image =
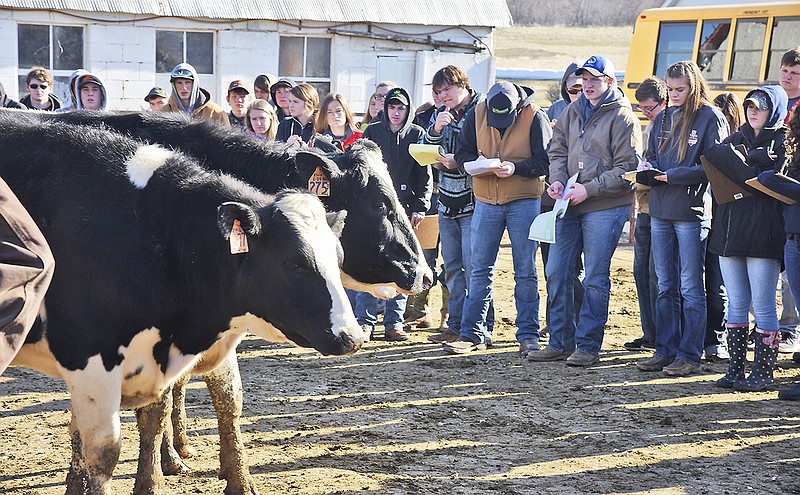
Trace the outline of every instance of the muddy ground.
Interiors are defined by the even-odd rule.
[[[726,364],[705,364],[701,374],[680,379],[640,372],[633,363],[647,354],[624,351],[622,343],[639,335],[638,312],[632,275],[632,251],[618,249],[612,271],[612,304],[600,365],[587,369],[568,368],[562,363],[530,363],[519,359],[512,324],[514,316],[509,248],[502,248],[496,298],[499,325],[493,349],[462,356],[450,356],[426,340],[430,332],[418,331],[408,343],[372,342],[351,358],[323,358],[314,352],[247,339],[238,352],[246,393],[242,427],[252,471],[262,494],[557,494],[576,493],[675,494],[800,493],[800,403],[777,401],[777,391],[750,394],[732,393],[712,386],[726,369]],[[62,494],[70,452],[67,432],[69,403],[63,382],[26,370],[13,368],[0,378],[0,494]],[[193,380],[188,395],[191,435],[200,455],[189,460],[193,473],[168,478],[168,493],[220,494],[225,486],[218,478],[216,421],[203,382]],[[123,413],[124,448],[112,482],[115,495],[132,492],[137,438],[133,413]],[[800,371],[782,354],[777,378],[782,388],[800,380]]]

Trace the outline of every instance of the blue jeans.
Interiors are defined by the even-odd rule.
[[[378,319],[378,308],[379,300],[370,294],[365,292],[357,292],[355,298],[354,312],[359,325],[372,327],[373,329]],[[402,325],[403,323],[405,309],[408,296],[403,293],[393,298],[386,300],[383,321],[385,328],[391,328],[396,325]]]
[[[704,286],[704,274],[705,251],[701,236],[701,221],[671,221],[651,217],[651,236],[659,289],[657,298],[655,322],[657,327],[655,355],[669,360],[680,359],[694,365],[700,366],[707,320],[707,310]],[[674,261],[677,256],[680,262],[678,267]],[[682,313],[684,324],[682,329]]]
[[[793,295],[800,296],[800,241],[796,240],[787,240],[784,250],[784,260],[786,277],[790,288]],[[785,300],[783,303],[786,304]]]
[[[749,324],[749,310],[751,301],[758,328],[765,330],[775,331],[779,330],[776,302],[776,287],[780,272],[781,265],[780,260],[767,258],[745,257],[719,257],[719,264],[725,284],[728,289],[728,324]]]
[[[503,234],[507,229],[511,243],[515,285],[514,296],[517,312],[516,323],[516,337],[519,342],[525,339],[538,339],[539,324],[538,315],[539,305],[538,282],[534,260],[537,243],[528,239],[529,227],[539,212],[540,199],[521,199],[502,205],[491,205],[477,200],[471,223],[471,268],[468,291],[463,307],[460,337],[475,342],[484,342],[486,337],[486,322],[493,295],[493,281],[496,261]]]
[[[704,340],[704,347],[706,355],[717,354],[720,346],[725,347],[726,343],[724,339],[728,297],[720,268],[718,255],[707,251],[708,238],[711,230],[711,220],[704,220],[701,224],[701,237],[705,251],[704,277],[707,311],[707,319]]]
[[[656,328],[654,319],[656,299],[658,291],[654,260],[651,245],[651,222],[649,214],[639,213],[636,218],[634,234],[634,251],[633,272],[637,293],[641,324],[643,333],[642,339],[647,342],[655,343]]]
[[[798,316],[797,303],[789,283],[786,271],[781,273],[781,283],[780,287],[781,293],[782,309],[779,322],[780,331],[797,336],[797,327],[800,322],[800,318]]]
[[[597,356],[602,345],[605,324],[608,318],[608,309],[610,293],[610,269],[611,259],[619,241],[622,229],[630,214],[630,204],[603,210],[581,214],[575,214],[569,210],[556,224],[556,243],[551,246],[546,270],[548,298],[551,306],[550,338],[548,346],[562,353],[571,354],[576,349]],[[583,251],[585,275],[583,282],[585,294],[576,323],[573,287],[575,263]]]

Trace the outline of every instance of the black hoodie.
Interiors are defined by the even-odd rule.
[[[378,145],[382,152],[399,199],[409,216],[414,212],[425,213],[430,207],[433,180],[430,166],[420,166],[409,153],[408,149],[410,144],[420,142],[420,138],[424,135],[424,129],[413,123],[414,109],[410,97],[404,88],[394,88],[387,97],[384,103],[384,116],[380,121],[371,123],[364,132],[363,138],[369,139]],[[391,92],[398,90],[409,101],[409,108],[403,125],[398,132],[392,132],[388,116],[388,108],[390,101]]]

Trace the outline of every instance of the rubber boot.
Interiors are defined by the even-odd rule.
[[[716,381],[716,386],[723,388],[732,388],[736,382],[744,380],[745,376],[744,372],[746,363],[747,343],[749,333],[747,324],[734,324],[732,325],[726,325],[727,331],[727,345],[730,358],[728,370],[725,376]]]
[[[750,374],[746,379],[736,382],[733,388],[738,391],[751,392],[765,390],[774,383],[773,374],[776,364],[778,349],[778,344],[780,340],[780,332],[776,330],[772,331],[757,329],[758,334],[755,343],[755,357],[752,370]]]

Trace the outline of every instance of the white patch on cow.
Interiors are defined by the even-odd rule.
[[[333,334],[341,338],[346,334],[352,336],[361,336],[362,332],[355,319],[351,306],[342,286],[339,271],[336,249],[337,240],[327,223],[324,207],[317,198],[308,194],[294,193],[283,196],[277,203],[279,209],[299,231],[300,236],[303,241],[312,247],[317,267],[321,275],[325,279],[332,302],[331,317]]]
[[[126,169],[129,179],[136,188],[141,189],[145,187],[156,170],[162,166],[174,153],[157,145],[141,145],[135,152],[126,162]]]
[[[343,271],[340,271],[340,274],[343,286],[349,289],[369,293],[375,297],[381,299],[390,299],[396,297],[401,289],[395,284],[370,284],[358,281]]]
[[[23,346],[11,362],[11,366],[20,366],[35,370],[52,377],[62,377],[62,370],[49,348],[48,341],[44,338],[33,344],[27,344]]]
[[[241,341],[246,335],[246,333],[232,332],[226,332],[206,351],[202,355],[201,359],[196,362],[192,370],[192,375],[203,375],[213,371],[223,363],[235,349]]]
[[[392,180],[387,167],[381,156],[376,153],[370,153],[370,158],[366,160],[368,166],[383,183],[382,189],[386,190],[394,205],[394,209],[402,213],[398,215],[399,221],[404,223],[410,232],[414,232],[410,220],[403,214],[404,208],[400,203],[393,185]],[[418,293],[422,291],[425,278],[432,280],[433,276],[432,272],[425,259],[422,248],[416,236],[417,235],[413,235],[411,240],[414,244],[418,257],[417,269],[414,282],[412,286],[412,293]],[[394,285],[401,292],[408,293],[408,290],[403,290]]]
[[[283,333],[271,324],[263,319],[249,313],[232,318],[229,327],[229,332],[231,332],[243,335],[248,334],[254,334],[269,342],[284,342],[294,344],[291,340],[286,337]],[[228,338],[225,334],[223,338]]]

